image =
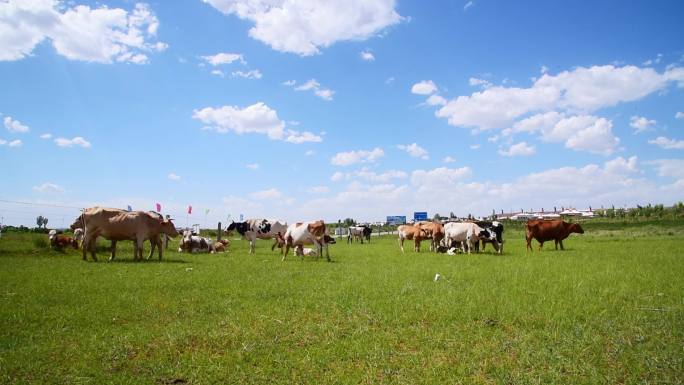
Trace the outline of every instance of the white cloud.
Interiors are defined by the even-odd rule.
[[[648,143],[656,145],[664,149],[684,149],[684,140],[679,140],[671,139],[661,136],[653,140],[649,140]]]
[[[230,64],[236,61],[238,61],[243,64],[247,64],[246,63],[242,54],[232,53],[219,53],[214,55],[202,56],[201,58],[205,60],[209,64],[213,66],[217,66]]]
[[[165,43],[155,41],[159,21],[146,4],[137,3],[131,11],[103,6],[99,8],[91,8],[85,5],[77,5],[72,7],[61,2],[49,0],[38,0],[34,1],[16,1],[0,3],[0,60],[11,61],[20,60],[32,54],[35,47],[44,40],[50,40],[57,53],[71,60],[77,60],[102,63],[125,62],[141,64],[148,62],[147,53],[162,51],[168,47]]]
[[[12,119],[10,116],[6,116],[3,120],[4,120],[4,124],[6,128],[9,132],[16,133],[25,133],[29,132],[29,127],[23,124],[17,120]]]
[[[314,186],[307,189],[307,192],[313,194],[320,194],[329,192],[329,188],[326,186]]]
[[[684,119],[684,112],[682,112],[678,111],[677,113],[676,111],[675,118],[678,119]]]
[[[415,143],[413,143],[409,145],[398,145],[397,148],[401,150],[405,151],[412,157],[417,157],[425,160],[429,159],[428,153],[429,152]]]
[[[311,79],[303,84],[294,88],[297,91],[312,91],[317,96],[327,101],[333,100],[333,96],[335,92],[329,89],[322,88],[319,82],[314,79]],[[293,81],[290,81],[283,83],[285,85],[294,86],[295,82]]]
[[[82,137],[78,136],[71,139],[60,137],[54,140],[57,145],[61,147],[70,147],[79,146],[83,148],[87,148],[91,147],[91,143],[86,140]]]
[[[479,144],[473,144],[475,145],[471,145],[468,147],[472,150],[476,150],[480,148],[482,146]]]
[[[289,86],[290,87],[295,85],[296,83],[296,81],[294,80],[288,80],[283,82],[280,84],[287,86]]]
[[[469,85],[472,86],[479,86],[486,89],[487,88],[491,87],[493,84],[489,81],[485,79],[481,79],[473,77],[469,78]]]
[[[464,6],[463,9],[465,11],[466,11],[474,5],[474,2],[472,1],[467,1]]]
[[[365,61],[374,61],[375,59],[374,54],[373,56],[372,52],[367,51],[363,51],[359,54],[361,58],[361,59]]]
[[[252,70],[248,71],[234,71],[230,74],[234,77],[240,77],[248,79],[259,79],[262,77],[262,73],[258,70]]]
[[[242,19],[251,21],[255,24],[249,31],[250,36],[269,45],[274,50],[307,56],[319,53],[321,48],[325,48],[339,41],[364,40],[379,33],[384,29],[401,21],[401,17],[395,10],[395,0],[350,0],[345,2],[313,0],[289,1],[277,0],[203,0],[225,14],[233,14]]]
[[[417,83],[412,86],[411,91],[413,94],[424,95],[429,95],[434,93],[437,91],[437,87],[432,80],[424,80],[418,83]]]
[[[46,182],[41,185],[37,186],[33,186],[32,190],[42,193],[64,193],[65,189],[58,185],[50,182]]]
[[[664,89],[670,83],[684,84],[684,68],[674,67],[662,73],[657,72],[651,68],[641,68],[633,66],[616,67],[612,65],[581,67],[554,75],[544,74],[528,88],[492,86],[484,90],[452,99],[436,112],[436,116],[448,119],[449,124],[456,126],[476,128],[481,130],[507,127],[517,120],[531,113],[543,113],[558,110],[571,113],[582,112],[589,112],[642,98],[656,91]]]
[[[249,163],[251,164],[246,164],[245,167],[252,170],[256,170],[260,167],[258,163]]]
[[[21,140],[18,140],[8,141],[0,139],[0,145],[6,145],[10,147],[19,147],[23,144]]]
[[[411,181],[413,185],[428,189],[434,187],[441,187],[459,182],[471,176],[472,172],[469,167],[464,167],[452,169],[445,167],[441,167],[430,170],[416,170],[411,173]]]
[[[306,156],[312,156],[316,154],[316,151],[312,150],[308,150],[303,154]]]
[[[456,159],[450,156],[447,156],[442,159],[443,164],[444,163],[452,163],[456,162]]]
[[[285,128],[285,123],[278,118],[277,112],[262,102],[259,102],[242,109],[235,106],[223,106],[218,108],[208,107],[198,110],[194,110],[193,118],[199,120],[217,132],[222,133],[234,132],[238,134],[243,134],[254,133],[267,135],[271,140],[283,140],[291,143],[320,142],[322,138],[309,132],[300,132]]]
[[[652,129],[657,123],[655,120],[650,120],[644,117],[632,116],[630,119],[630,126],[635,129],[635,133],[640,133],[648,131]]]
[[[182,178],[174,173],[169,173],[168,175],[168,179],[175,181],[178,181]]]
[[[359,163],[373,163],[375,162],[384,155],[384,151],[380,148],[377,147],[372,150],[364,150],[344,152],[337,153],[331,160],[331,164],[339,166],[346,166]]]
[[[223,71],[216,69],[215,69],[210,72],[212,74],[220,77],[223,78],[225,77],[225,73]]]
[[[535,154],[536,150],[534,146],[529,145],[525,142],[521,142],[510,146],[508,150],[504,150],[500,149],[499,152],[500,155],[509,157],[520,156],[529,156]]]
[[[431,94],[426,101],[426,105],[427,104],[431,106],[442,106],[446,104],[447,102],[445,98],[441,96],[436,94]]]
[[[377,173],[367,168],[363,168],[348,173],[336,172],[329,178],[336,183],[343,180],[360,180],[375,183],[388,183],[395,179],[404,179],[409,176],[406,172],[398,170],[390,170],[383,172]]]
[[[656,171],[659,176],[666,177],[671,177],[680,180],[684,180],[684,159],[657,159],[659,160],[650,161],[646,163],[655,166]]]
[[[40,135],[40,138],[43,139],[50,139],[52,138],[52,134],[48,133],[47,133]]]
[[[279,199],[283,198],[283,194],[279,190],[275,188],[270,188],[272,189],[263,190],[250,193],[249,197],[256,200],[262,200],[260,201]]]
[[[547,66],[543,65],[540,68],[540,72],[541,74],[545,74],[548,73],[549,69]]]
[[[620,173],[624,174],[633,173],[638,171],[638,167],[637,165],[638,159],[635,155],[627,159],[620,157],[604,162],[604,169],[607,173],[614,174]]]

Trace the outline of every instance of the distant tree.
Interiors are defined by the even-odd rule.
[[[455,216],[454,212],[450,212],[450,218],[456,218],[456,214]]]
[[[36,221],[37,225],[40,229],[42,227],[44,218],[43,217],[42,215],[41,215],[36,218]]]
[[[433,215],[433,221],[439,221],[441,217],[438,213],[435,213],[434,217]]]
[[[48,222],[48,218],[46,217],[45,217],[43,219],[43,227],[45,230]]]

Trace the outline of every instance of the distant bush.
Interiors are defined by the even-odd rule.
[[[49,247],[49,243],[47,239],[43,237],[36,237],[32,240],[34,247],[35,247],[39,249],[43,249]]]

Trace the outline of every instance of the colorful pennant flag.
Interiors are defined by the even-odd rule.
[[[161,212],[161,207],[160,203],[156,203],[156,210],[157,212]]]
[[[127,211],[130,212],[132,211],[132,209],[131,205],[128,205],[127,207]]]
[[[208,214],[210,210],[211,209],[206,208],[208,209],[205,209],[205,215],[209,215]]]
[[[188,214],[192,214],[192,206],[190,205],[189,204],[187,212]]]

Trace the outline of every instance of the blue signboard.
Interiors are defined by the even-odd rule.
[[[414,221],[424,221],[428,220],[428,217],[427,212],[414,212]]]
[[[406,216],[387,216],[387,221],[388,225],[401,225],[406,223]]]

